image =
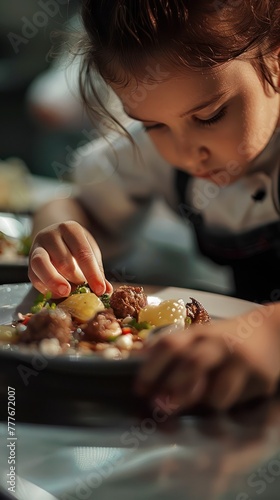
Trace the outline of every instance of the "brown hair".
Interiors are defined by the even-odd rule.
[[[170,63],[179,67],[183,66],[193,69],[210,68],[239,57],[250,58],[263,79],[273,86],[272,77],[264,57],[280,46],[280,0],[127,0],[82,0],[82,18],[86,33],[81,43],[84,58],[80,76],[80,87],[83,99],[89,106],[91,93],[102,104],[95,89],[92,70],[96,69],[107,82],[124,83],[120,78],[120,69],[122,74],[138,76],[141,80],[141,72],[149,59],[162,56]]]

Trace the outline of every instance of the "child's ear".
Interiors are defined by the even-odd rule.
[[[280,46],[278,49],[273,52],[273,56],[271,64],[273,65],[271,67],[272,75],[274,77],[276,86],[280,88]]]
[[[277,85],[279,89],[280,87],[280,47],[277,52],[277,56],[278,70],[278,76]]]

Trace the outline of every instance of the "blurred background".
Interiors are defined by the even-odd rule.
[[[11,0],[0,3],[0,97],[1,105],[0,128],[0,159],[17,156],[25,162],[32,173],[52,177],[56,175],[52,167],[52,163],[65,158],[67,152],[64,148],[68,145],[75,147],[79,137],[78,129],[72,123],[68,124],[60,120],[64,104],[55,112],[60,90],[54,95],[54,80],[52,76],[52,70],[55,65],[54,59],[49,52],[58,52],[60,48],[60,43],[53,33],[67,32],[79,8],[78,0]]]
[[[0,199],[5,201],[8,210],[21,212],[27,197],[37,198],[32,205],[36,207],[51,195],[62,195],[67,179],[67,164],[71,163],[76,148],[94,137],[95,129],[86,116],[81,105],[77,84],[78,64],[67,65],[69,33],[81,29],[79,22],[79,0],[9,0],[0,4]],[[106,271],[112,280],[187,287],[230,294],[232,280],[229,270],[218,267],[199,255],[191,227],[172,213],[164,204],[159,202],[155,204],[150,218],[139,236],[135,251],[109,264]],[[27,281],[27,265],[25,261],[20,275],[19,268],[3,266],[0,272],[0,283]],[[22,182],[15,188],[25,164],[32,177],[32,191],[23,179],[26,188],[22,189]],[[6,186],[4,179],[14,171],[14,177]],[[2,217],[2,223],[11,227],[11,221]],[[43,180],[37,187],[38,178]],[[62,37],[54,36],[62,32]]]

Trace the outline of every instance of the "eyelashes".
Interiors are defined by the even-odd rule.
[[[226,114],[227,110],[226,106],[225,108],[224,106],[217,114],[210,118],[206,120],[203,120],[196,117],[194,117],[195,122],[196,122],[201,126],[210,126],[218,122],[223,119]]]
[[[225,116],[227,112],[227,108],[225,105],[217,114],[210,118],[205,120],[195,117],[193,117],[193,119],[199,126],[204,127],[210,127],[210,126],[215,124],[222,120]],[[143,125],[144,130],[148,132],[155,130],[164,129],[167,125],[160,123],[152,125]]]
[[[149,131],[163,128],[166,125],[158,123],[160,124],[157,124],[149,126],[146,125],[146,127],[143,123],[143,127],[145,131],[149,132]]]

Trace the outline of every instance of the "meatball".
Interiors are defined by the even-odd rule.
[[[135,317],[137,320],[139,311],[147,305],[147,297],[144,292],[143,287],[139,286],[130,286],[124,285],[117,288],[113,293],[110,300],[110,304],[114,311],[115,315],[119,318],[124,318],[128,316]]]
[[[187,313],[187,317],[191,318],[192,322],[192,324],[201,324],[210,322],[211,318],[206,310],[202,305],[202,304],[195,299],[191,297],[191,302],[187,303],[186,306]]]
[[[33,342],[38,343],[43,339],[49,339],[56,338],[61,346],[70,342],[71,337],[72,323],[70,315],[59,308],[53,310],[49,309],[43,309],[39,312],[33,315],[28,322],[26,330],[21,335],[20,342],[29,343]]]
[[[118,336],[121,335],[122,331],[118,321],[112,309],[107,309],[103,311],[96,314],[97,315],[87,323],[86,327],[83,328],[84,336],[83,334],[82,340],[85,341],[104,342],[112,340]]]

